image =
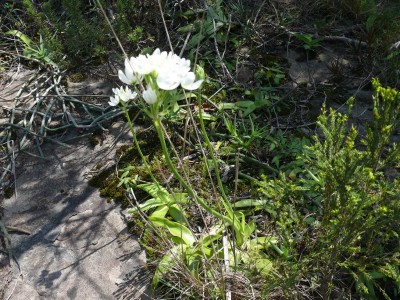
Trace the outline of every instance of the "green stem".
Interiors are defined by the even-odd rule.
[[[154,176],[148,163],[147,162],[146,158],[142,152],[138,141],[136,135],[133,125],[130,118],[128,110],[127,111],[126,107],[122,107],[129,125],[130,130],[132,134],[135,145],[140,156],[142,160],[147,172],[150,176],[154,183],[156,183],[158,186],[158,182],[157,180]]]
[[[202,104],[200,96],[198,99],[199,115],[200,124],[201,130],[211,157],[214,167],[216,177],[219,189],[220,189],[223,200],[225,205],[224,205],[228,212],[232,217],[234,220],[234,216],[232,207],[226,195],[224,188],[219,171],[219,170],[213,147],[212,146],[205,128],[202,113]]]
[[[175,177],[188,193],[192,197],[194,198],[196,202],[200,204],[206,211],[214,216],[219,219],[224,221],[230,225],[233,225],[233,220],[227,216],[225,216],[213,209],[201,198],[197,195],[177,170],[172,161],[166,144],[165,139],[160,120],[154,117],[153,122],[158,135],[165,158],[168,167]]]
[[[256,164],[260,166],[262,168],[264,168],[276,174],[279,174],[279,170],[276,169],[272,167],[266,163],[260,161],[251,157],[245,155],[241,153],[239,155],[241,159],[245,160],[243,161],[247,161],[250,163]],[[236,154],[229,154],[227,155],[231,157],[236,156]]]

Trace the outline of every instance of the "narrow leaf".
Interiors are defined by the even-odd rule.
[[[6,32],[7,35],[12,35],[17,37],[28,46],[30,46],[31,42],[31,39],[27,36],[21,32],[17,30],[11,30]]]
[[[188,228],[183,225],[176,222],[171,221],[167,219],[150,216],[149,219],[153,222],[155,226],[163,227],[167,229],[172,235],[180,238],[189,246],[194,244],[196,240],[192,233]]]

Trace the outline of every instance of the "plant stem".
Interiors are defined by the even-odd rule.
[[[157,179],[154,176],[149,165],[148,164],[146,158],[142,152],[138,141],[136,135],[133,125],[130,118],[128,110],[124,107],[123,110],[124,112],[129,125],[130,130],[132,134],[135,145],[140,156],[142,160],[147,172],[150,176],[154,183],[159,184]]]
[[[168,167],[175,177],[188,193],[192,197],[209,213],[215,217],[219,219],[224,221],[230,225],[233,225],[233,220],[227,216],[225,216],[213,209],[201,198],[197,195],[189,185],[183,178],[174,165],[169,154],[165,140],[164,134],[161,125],[159,118],[154,118],[153,123],[157,132],[166,161]]]
[[[227,213],[231,215],[233,220],[234,220],[234,216],[232,207],[225,193],[224,188],[219,171],[219,170],[216,158],[214,152],[214,150],[209,139],[205,128],[201,110],[202,106],[201,98],[199,97],[198,103],[199,111],[199,117],[201,130],[211,157],[213,163],[218,186],[220,189],[221,193],[224,203],[225,208],[229,211]]]

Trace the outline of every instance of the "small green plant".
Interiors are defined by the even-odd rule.
[[[90,2],[79,0],[70,0],[54,1],[46,0],[39,3],[29,0],[23,0],[22,2],[26,17],[31,25],[32,31],[43,37],[42,38],[44,46],[50,53],[53,61],[66,67],[72,67],[89,62],[103,62],[113,48],[112,43],[108,42],[112,39],[107,23],[100,17],[102,13],[96,1]],[[137,13],[137,0],[123,1],[119,0],[114,2],[106,1],[100,1],[114,26],[117,34],[135,43],[139,42],[143,35],[143,27],[135,25],[135,20]]]
[[[299,40],[303,42],[303,46],[306,52],[312,51],[321,46],[320,41],[321,43],[321,40],[317,38],[314,38],[312,35],[304,33],[295,33],[293,36]]]
[[[243,110],[243,116],[246,117],[253,113],[256,110],[262,108],[268,108],[271,104],[271,100],[278,100],[278,96],[273,96],[269,95],[275,90],[272,88],[267,88],[263,89],[258,89],[248,93],[249,94],[255,99],[253,100],[242,100],[238,101],[235,103],[236,107],[242,110]]]
[[[177,31],[181,33],[191,32],[195,32],[186,45],[186,50],[191,50],[195,48],[200,44],[204,43],[208,39],[226,25],[228,20],[223,10],[222,4],[222,0],[218,0],[208,6],[208,10],[203,11],[206,16],[204,20],[197,20],[192,24],[187,25],[180,28]],[[186,15],[188,16],[194,13],[192,11],[188,11]]]
[[[252,118],[249,115],[248,119],[242,119],[241,122],[237,122],[236,116],[231,120],[228,116],[224,115],[223,118],[225,126],[229,133],[229,137],[232,141],[233,144],[236,148],[241,149],[249,150],[250,146],[258,139],[265,137],[267,135],[266,128],[256,128]]]
[[[50,57],[49,53],[45,46],[41,35],[40,38],[39,44],[35,44],[30,38],[21,32],[17,30],[11,30],[5,33],[11,35],[18,38],[19,42],[24,46],[23,55],[28,59],[32,59],[42,64],[50,64],[56,66]]]
[[[138,42],[142,39],[144,30],[143,27],[139,26],[132,31],[132,32],[128,34],[128,40],[133,43],[137,43]]]

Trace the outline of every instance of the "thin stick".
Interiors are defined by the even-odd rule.
[[[225,271],[225,276],[229,277],[227,278],[226,279],[226,300],[231,300],[232,298],[231,291],[231,287],[229,275],[230,274],[229,259],[228,242],[227,238],[227,234],[226,230],[224,230],[222,235],[223,235],[222,239],[223,243],[224,263]]]
[[[168,41],[171,51],[174,52],[174,51],[170,37],[166,23],[164,16],[162,7],[161,2],[160,0],[157,1],[159,6],[160,12],[162,19],[164,27]]]
[[[119,39],[110,21],[101,4],[99,0],[96,1],[99,6],[100,9],[105,19],[113,34],[117,42],[125,57],[127,58],[128,56],[123,47],[122,44]]]

